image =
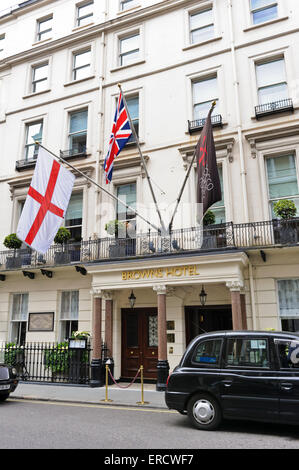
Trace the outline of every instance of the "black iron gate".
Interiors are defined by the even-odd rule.
[[[78,351],[70,349],[68,342],[54,343],[39,343],[26,343],[25,345],[19,346],[12,343],[7,343],[0,346],[0,362],[3,362],[16,368],[20,380],[24,381],[52,383],[89,384],[90,378],[91,345],[87,343],[86,348]]]

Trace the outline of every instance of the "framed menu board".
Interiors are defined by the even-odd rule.
[[[28,330],[30,332],[34,332],[53,331],[54,329],[54,312],[42,312],[40,313],[29,313],[29,317]]]

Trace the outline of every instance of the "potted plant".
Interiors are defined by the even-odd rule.
[[[71,237],[71,233],[68,229],[64,227],[60,227],[58,230],[54,240],[55,243],[61,245],[61,251],[59,251],[55,252],[55,254],[54,259],[56,264],[66,264],[70,262],[70,257],[68,252],[66,248],[67,243]]]
[[[115,235],[115,241],[109,245],[109,256],[112,258],[125,256],[126,250],[126,243],[125,239],[126,233],[126,223],[116,219],[111,221],[105,224],[105,229],[109,235]]]
[[[296,217],[297,209],[295,203],[291,200],[286,199],[275,202],[273,208],[274,214],[279,218],[273,221],[275,243],[296,243],[298,239],[298,235],[297,230],[298,229],[297,224],[292,223],[292,218]]]
[[[11,235],[6,236],[3,243],[6,248],[13,250],[13,256],[7,256],[6,265],[7,269],[13,268],[17,268],[21,267],[21,257],[17,255],[16,250],[21,248],[22,244],[22,241],[17,237],[15,233],[9,234]]]

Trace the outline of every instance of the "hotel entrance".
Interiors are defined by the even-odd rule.
[[[207,332],[222,330],[230,330],[233,328],[232,321],[232,310],[230,305],[215,305],[213,306],[186,306],[185,309],[186,335],[186,344],[188,345],[191,340],[198,335]]]
[[[121,377],[130,379],[134,378],[140,366],[143,365],[145,379],[157,379],[158,340],[158,321],[156,308],[136,308],[132,309],[121,309],[122,325],[122,356]]]

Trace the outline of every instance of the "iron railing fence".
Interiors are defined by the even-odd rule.
[[[284,99],[278,101],[262,104],[255,107],[255,113],[257,118],[265,116],[270,114],[283,112],[286,111],[294,111],[292,99]]]
[[[70,349],[67,342],[58,343],[54,342],[30,342],[23,345],[17,345],[13,343],[0,343],[0,363],[4,363],[12,366],[16,368],[19,379],[23,381],[53,383],[85,384],[88,385],[90,380],[91,347],[88,342],[86,349]]]
[[[94,240],[83,241],[74,243],[69,243],[64,246],[58,245],[52,245],[44,256],[28,248],[13,250],[0,251],[0,271],[17,269],[40,268],[43,273],[48,273],[42,269],[59,265],[74,265],[115,259],[152,257],[189,252],[212,252],[217,250],[265,248],[265,247],[295,245],[299,243],[299,217],[288,220],[276,220],[236,224],[231,222],[204,227],[202,231],[199,227],[177,229],[166,235],[151,231],[141,234],[136,234],[135,238],[116,238],[111,236]]]

